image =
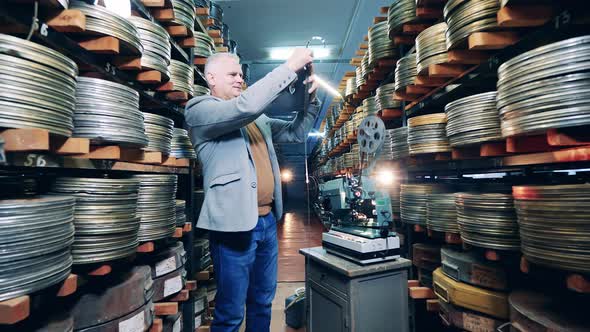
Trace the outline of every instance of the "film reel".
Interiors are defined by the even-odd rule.
[[[358,128],[358,132],[357,139],[360,149],[361,153],[369,154],[373,154],[379,151],[384,144],[385,134],[385,126],[382,120],[376,116],[370,115],[364,118]]]

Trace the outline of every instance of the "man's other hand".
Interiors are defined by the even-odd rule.
[[[298,71],[313,61],[313,54],[312,50],[305,48],[296,48],[286,62],[287,67],[296,73]]]
[[[309,89],[308,88],[308,92],[310,95],[310,100],[314,100],[316,96],[316,92],[319,86],[319,84],[317,80],[315,80],[315,76],[313,66],[313,64],[310,64],[310,66],[309,77],[302,83],[305,84],[311,83],[311,85]]]

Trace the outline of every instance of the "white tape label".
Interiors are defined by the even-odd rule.
[[[166,297],[170,295],[178,292],[182,290],[182,281],[181,276],[176,276],[176,277],[166,280],[164,284],[164,297]]]
[[[158,277],[173,271],[176,269],[176,257],[170,257],[170,258],[163,260],[156,264],[156,277]]]
[[[194,307],[195,309],[195,313],[199,313],[203,311],[205,309],[204,302],[206,302],[202,299],[198,300],[197,299],[197,303],[196,301]]]
[[[126,320],[119,323],[119,332],[143,332],[145,328],[144,313],[143,311]]]
[[[173,328],[173,332],[181,332],[181,318],[179,317],[174,324]]]

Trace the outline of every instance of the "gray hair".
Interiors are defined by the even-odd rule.
[[[237,55],[232,53],[223,52],[221,53],[216,53],[208,57],[207,61],[205,65],[204,73],[205,75],[210,72],[214,65],[224,58],[230,58],[234,59],[237,63],[240,63],[240,59]]]

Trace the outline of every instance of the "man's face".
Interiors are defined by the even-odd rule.
[[[212,91],[212,95],[226,100],[238,97],[242,91],[243,76],[241,66],[235,59],[229,57],[225,58],[222,58],[216,66],[214,72],[209,74],[208,78]]]

